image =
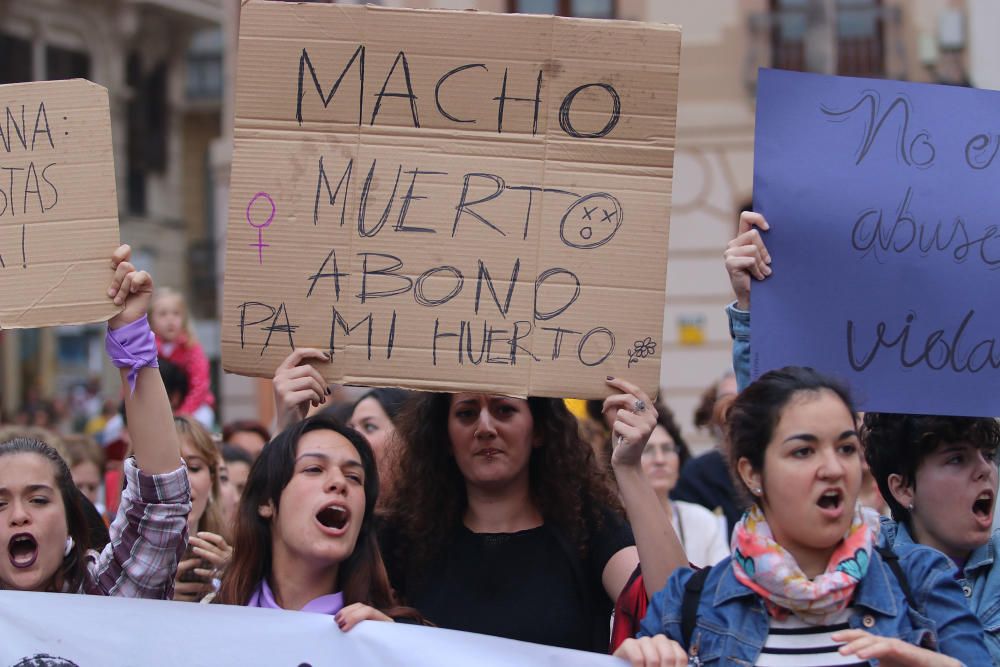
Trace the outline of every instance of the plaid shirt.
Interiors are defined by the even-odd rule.
[[[189,479],[184,465],[169,473],[148,475],[139,470],[133,458],[124,461],[126,484],[117,514],[109,529],[110,541],[100,554],[93,550],[88,553],[88,572],[80,592],[95,595],[158,599],[172,598],[177,567],[187,546],[187,518],[191,508]]]

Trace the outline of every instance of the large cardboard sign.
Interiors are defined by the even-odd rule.
[[[1000,159],[1000,93],[965,88],[762,70],[759,80],[755,154],[754,203],[772,225],[765,238],[773,257],[774,274],[753,290],[752,375],[787,364],[812,366],[848,380],[864,410],[893,412],[981,416],[1000,415],[1000,345],[996,296],[1000,281],[1000,232],[998,227]]]
[[[447,390],[482,388],[518,395],[604,396],[606,375],[628,377],[655,394],[659,379],[680,34],[676,26],[484,13],[250,1],[242,8],[222,339],[224,368],[241,374],[267,376],[295,346],[327,349],[334,360],[321,369],[330,381]]]
[[[259,665],[271,667],[379,667],[390,665],[417,667],[484,667],[572,665],[576,667],[621,667],[622,661],[607,655],[546,646],[477,634],[411,625],[364,621],[347,633],[340,632],[332,615],[305,612],[68,594],[0,591],[0,664],[13,667],[132,667],[136,665],[190,665],[196,667]]]
[[[117,310],[105,293],[111,279],[111,254],[118,243],[118,212],[107,89],[79,78],[75,80],[0,85],[0,329],[25,328],[108,320]]]

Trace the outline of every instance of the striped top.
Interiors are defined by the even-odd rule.
[[[867,661],[860,661],[854,656],[842,656],[837,649],[843,644],[834,642],[831,638],[832,633],[850,628],[848,621],[852,611],[850,607],[836,616],[830,625],[810,625],[793,615],[782,621],[771,617],[769,631],[764,647],[756,662],[757,667],[862,667],[867,665]]]

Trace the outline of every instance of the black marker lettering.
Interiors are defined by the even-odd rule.
[[[581,284],[579,278],[572,272],[566,269],[560,268],[550,268],[538,276],[535,283],[534,298],[534,317],[535,321],[546,321],[554,318],[564,312],[578,299],[581,292]],[[555,309],[544,312],[539,311],[539,296],[544,283],[552,277],[560,274],[568,276],[574,281],[575,285],[574,292],[567,302]]]
[[[520,259],[517,258],[512,269],[509,281],[505,300],[502,306],[493,284],[493,281],[487,268],[482,259],[478,259],[479,273],[478,271],[474,313],[479,314],[481,294],[484,280],[489,291],[497,308],[505,319],[511,304],[513,292],[516,286],[519,273],[520,263]]]
[[[990,167],[1000,148],[1000,136],[992,137],[988,134],[980,134],[971,138],[967,143],[965,149],[965,160],[969,167],[976,170],[981,170]],[[986,156],[986,151],[992,144],[992,150]]]
[[[621,100],[615,88],[609,84],[599,83],[590,83],[579,86],[566,95],[561,104],[559,114],[559,122],[562,129],[567,135],[578,138],[598,138],[606,136],[615,128],[619,121],[621,112]],[[607,92],[611,99],[612,105],[608,121],[603,128],[594,132],[580,132],[574,128],[570,119],[570,113],[573,102],[578,94],[584,90],[591,87],[595,87]]]
[[[367,358],[370,362],[372,358],[373,316],[370,312],[363,318],[354,324],[349,326],[348,323],[339,312],[336,307],[332,307],[332,314],[329,341],[329,349],[331,357],[335,355],[336,345],[336,332],[338,325],[345,336],[349,337],[354,330],[363,324],[367,324]]]
[[[516,102],[533,102],[534,106],[532,132],[532,136],[537,134],[538,119],[541,102],[541,90],[543,78],[543,73],[540,69],[538,73],[536,85],[536,93],[534,98],[520,98],[507,96],[508,68],[505,68],[500,95],[492,99],[498,103],[497,133],[503,133],[503,126],[505,107],[507,101]]]
[[[922,131],[908,141],[911,107],[909,100],[903,96],[898,96],[889,106],[883,115],[878,119],[880,103],[877,93],[868,91],[852,107],[842,110],[837,110],[821,105],[821,113],[834,118],[841,119],[851,114],[867,104],[869,113],[865,119],[865,129],[861,144],[857,153],[856,165],[860,165],[871,149],[883,126],[896,109],[900,109],[901,121],[897,136],[899,142],[895,153],[905,164],[922,168],[930,166],[935,158],[936,152],[927,132]],[[926,147],[928,155],[925,159],[914,158],[914,148],[919,143]]]
[[[389,297],[409,291],[412,286],[412,281],[409,277],[396,273],[399,269],[403,267],[403,263],[399,258],[392,255],[380,253],[359,253],[363,261],[361,290],[356,296],[362,304],[369,299]],[[369,276],[383,276],[393,278],[405,282],[405,285],[394,289],[381,291],[370,291],[368,285]],[[370,270],[368,265],[370,257],[381,258],[390,261],[389,265],[382,268]]]
[[[372,164],[364,184],[361,195],[358,214],[358,231],[360,237],[374,237],[382,228],[388,219],[397,192],[401,170],[401,164],[398,168],[394,185],[383,212],[378,222],[371,230],[366,229],[365,224],[368,199],[377,161],[373,159]]]
[[[586,366],[593,367],[601,364],[613,353],[615,346],[615,338],[612,332],[608,329],[604,327],[597,327],[584,334],[579,343],[577,352],[580,362]],[[584,349],[591,337],[597,334],[604,334],[608,339],[606,352],[601,356],[595,360],[588,360],[584,358]]]
[[[456,213],[451,236],[455,237],[458,225],[463,213],[467,213],[497,232],[502,236],[507,236],[504,232],[478,213],[474,211],[469,207],[490,201],[500,196],[505,188],[504,180],[497,175],[482,173],[467,173],[464,178],[463,187],[459,203],[456,207]],[[480,199],[473,201],[467,201],[470,182],[473,177],[494,181],[495,188],[494,192]]]
[[[306,296],[307,299],[311,297],[318,281],[325,278],[333,278],[334,282],[335,297],[335,301],[339,302],[340,293],[341,289],[340,284],[340,278],[349,276],[350,274],[339,271],[336,254],[336,248],[332,248],[326,257],[317,272],[307,278],[310,282],[310,286]],[[332,271],[324,272],[328,265],[332,260]]]
[[[331,191],[330,184],[327,178],[324,166],[324,157],[320,155],[318,167],[318,176],[314,207],[313,225],[318,225],[321,188],[325,187],[330,207],[334,205],[342,187],[344,191],[341,203],[340,226],[345,224],[347,202],[353,167],[353,158],[349,159],[346,167],[339,181],[335,191]]]
[[[23,212],[27,214],[27,205],[28,195],[32,193],[37,195],[39,208],[39,212],[44,213],[45,209],[41,194],[37,173],[33,162],[29,162],[27,170],[24,192],[23,205]],[[34,186],[30,187],[33,181]]]
[[[377,95],[377,99],[371,116],[370,125],[374,125],[384,97],[409,98],[413,127],[418,129],[420,126],[416,101],[417,97],[414,93],[407,58],[404,51],[399,51],[388,73],[381,89]],[[406,92],[385,92],[399,63],[402,63]]]
[[[495,340],[510,340],[507,338],[499,338],[507,333],[507,329],[498,329],[490,326],[486,335],[486,345],[487,353],[486,364],[512,365],[512,359],[513,349],[508,350],[506,356],[493,356],[493,347]]]
[[[432,340],[432,365],[437,366],[437,344],[439,338],[459,338],[458,355],[459,353],[459,363],[461,363],[461,330],[459,333],[447,332],[439,332],[440,319],[436,318],[435,321],[434,332]]]
[[[581,334],[583,332],[557,327],[542,327],[543,330],[555,332],[552,351],[551,360],[557,360],[561,354],[561,348],[563,341],[563,337],[566,333],[577,335]]]
[[[395,335],[397,318],[397,313],[393,309],[388,338],[386,354],[386,360],[391,359],[392,352],[394,344]]]
[[[424,196],[416,196],[413,194],[416,180],[418,175],[447,175],[447,172],[431,171],[423,171],[419,169],[403,172],[412,176],[411,181],[406,194],[402,198],[402,202],[398,219],[394,229],[397,231],[405,232],[436,233],[434,229],[419,227],[405,227],[405,220],[411,201],[422,200],[428,198]]]
[[[464,276],[456,267],[450,266],[441,266],[430,269],[426,271],[418,277],[413,287],[413,293],[415,301],[421,305],[429,307],[435,307],[445,304],[456,296],[461,292],[464,282]],[[425,295],[424,286],[427,279],[439,273],[450,273],[455,280],[455,284],[450,292],[444,296],[437,299],[431,299]]]
[[[275,332],[288,334],[288,345],[290,350],[294,350],[295,346],[293,338],[293,334],[299,325],[292,325],[289,320],[288,312],[284,303],[281,303],[278,308],[270,325],[262,328],[268,332],[267,337],[261,350],[260,355],[262,357],[270,344],[271,338]],[[280,324],[279,320],[284,314],[284,324]]]
[[[357,126],[361,127],[363,114],[365,66],[365,45],[359,45],[333,85],[328,95],[324,95],[319,79],[309,57],[307,50],[303,48],[300,58],[297,84],[298,90],[296,108],[296,119],[300,126],[303,122],[302,111],[302,101],[304,96],[303,83],[305,66],[308,66],[316,91],[319,95],[325,109],[329,106],[349,69],[357,60],[359,64],[358,79],[359,83],[358,110]]]
[[[56,163],[50,163],[41,170],[41,177],[43,181],[51,187],[53,195],[53,200],[51,205],[43,208],[44,211],[51,210],[58,202],[58,191],[56,187],[46,176],[46,172],[50,167],[55,166]],[[1,211],[0,215],[2,215]]]
[[[462,325],[465,332],[465,347],[468,360],[474,365],[479,365],[483,360],[486,354],[487,330],[487,326],[485,320],[483,323],[483,330],[481,338],[481,344],[478,358],[473,356],[473,346],[472,327],[471,323],[463,321]],[[462,361],[462,347],[460,339],[459,348],[459,356],[460,364]]]
[[[530,351],[518,342],[532,333],[533,327],[532,322],[524,320],[514,321],[514,330],[510,340],[510,360],[511,365],[516,365],[517,354],[517,350],[523,351],[536,362],[541,360]],[[524,333],[519,332],[523,326],[527,329]]]
[[[46,113],[44,101],[41,101],[36,116],[31,148],[33,152],[35,145],[35,141],[38,134],[44,134],[48,140],[50,147],[54,149],[54,145]],[[42,121],[41,125],[42,129],[40,129],[40,121]]]
[[[454,75],[472,68],[481,68],[485,71],[489,71],[486,65],[481,63],[473,63],[460,66],[451,70],[442,76],[435,85],[435,102],[437,109],[441,115],[454,122],[476,124],[476,119],[460,119],[449,113],[442,106],[440,96],[440,92],[443,85],[448,79]]]

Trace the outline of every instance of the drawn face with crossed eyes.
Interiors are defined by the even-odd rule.
[[[577,200],[563,216],[560,227],[560,238],[569,246],[582,249],[596,248],[605,244],[612,239],[622,224],[622,211],[620,203],[615,197],[606,193],[593,193]]]

